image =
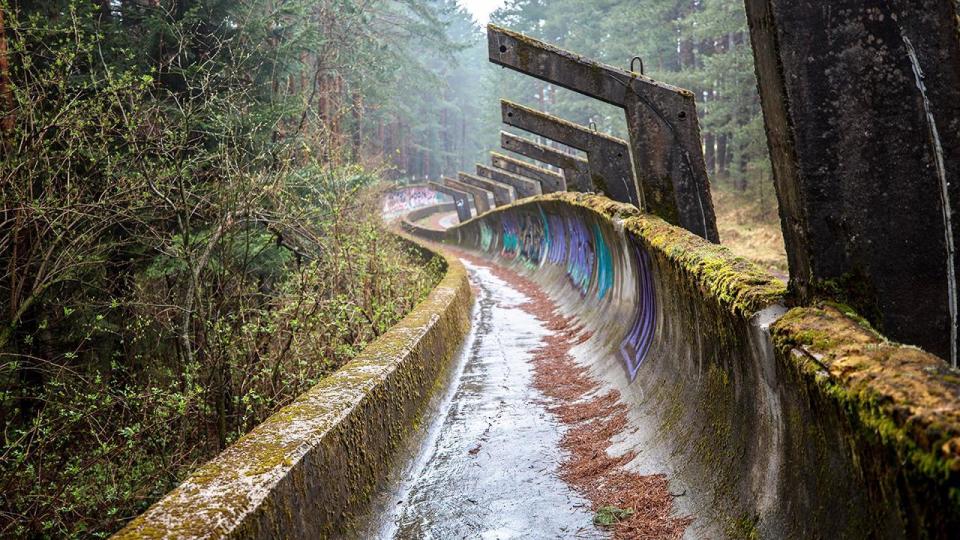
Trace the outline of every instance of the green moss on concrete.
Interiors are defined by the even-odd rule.
[[[871,286],[872,280],[869,279],[860,271],[848,273],[836,278],[828,280],[814,280],[808,285],[811,291],[810,295],[814,300],[809,303],[814,303],[816,300],[834,302],[847,308],[841,310],[851,316],[855,315],[858,319],[874,321],[874,325],[877,329],[882,331],[882,311],[877,302],[877,295]]]
[[[792,309],[771,328],[774,344],[781,357],[795,364],[801,374],[825,395],[834,399],[862,430],[861,436],[877,441],[894,450],[902,463],[921,476],[947,490],[956,507],[951,510],[960,514],[960,380],[956,371],[948,368],[941,359],[916,348],[887,342],[861,319],[850,318],[835,305],[823,304],[817,307]]]
[[[759,520],[759,516],[740,515],[741,516],[728,522],[725,532],[729,538],[739,540],[760,540],[760,535],[758,527]]]
[[[607,223],[605,230],[620,231],[645,246],[656,261],[660,291],[670,296],[671,317],[678,321],[703,321],[702,332],[710,338],[709,351],[700,351],[705,370],[697,388],[677,387],[668,375],[647,399],[658,407],[660,436],[670,440],[671,450],[686,461],[677,470],[689,469],[712,495],[721,523],[730,525],[727,535],[750,538],[780,524],[765,514],[755,517],[743,477],[743,465],[754,459],[750,427],[738,424],[738,416],[747,412],[740,401],[754,394],[757,382],[763,382],[782,399],[785,455],[783,480],[797,484],[794,503],[808,505],[817,523],[799,521],[787,525],[787,530],[812,532],[820,527],[853,533],[891,527],[907,534],[960,524],[960,372],[950,369],[938,358],[918,349],[888,342],[857,311],[856,305],[837,302],[789,311],[771,330],[776,356],[776,374],[760,381],[756,366],[742,364],[753,339],[743,319],[764,308],[785,302],[785,285],[755,265],[684,230],[605,197],[567,192],[539,196],[496,209],[448,232],[448,242],[478,236],[481,223],[497,224],[503,212],[527,213],[538,208],[591,222]],[[843,525],[825,522],[838,507],[852,514]]]

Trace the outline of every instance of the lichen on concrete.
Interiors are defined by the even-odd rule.
[[[943,483],[950,491],[951,498],[960,506],[960,379],[957,372],[947,367],[941,359],[917,348],[889,342],[864,323],[843,313],[837,306],[823,304],[817,307],[792,309],[772,327],[774,343],[783,356],[793,359],[804,374],[827,394],[835,398],[874,436],[894,448],[904,461],[936,483]]]

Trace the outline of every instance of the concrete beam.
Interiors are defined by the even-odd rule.
[[[633,174],[628,145],[625,141],[564,120],[560,118],[505,100],[501,100],[502,121],[506,124],[551,139],[586,152],[593,187],[592,191],[600,192],[617,201],[631,204],[643,209],[642,199]]]
[[[958,345],[958,290],[955,245],[960,235],[960,219],[954,212],[960,205],[960,42],[953,0],[894,0],[876,3],[841,0],[824,9],[821,4],[791,0],[745,0],[790,270],[791,286],[803,302],[837,293],[890,338],[925,348],[956,365]]]
[[[488,25],[488,55],[491,62],[609,103],[624,108],[630,137],[630,147],[639,182],[644,190],[646,209],[666,219],[714,242],[719,241],[704,159],[694,96],[690,91],[671,86],[638,74],[603,64],[494,25]]]
[[[515,190],[512,186],[488,179],[479,177],[465,172],[459,172],[457,179],[461,182],[487,190],[494,194],[496,206],[500,206],[508,204],[516,200],[516,194]]]
[[[589,165],[587,160],[512,134],[501,131],[501,147],[505,149],[546,164],[559,168],[563,171],[567,190],[585,192],[592,190],[592,183],[590,179]]]
[[[546,194],[556,192],[566,191],[566,182],[563,175],[521,160],[516,159],[506,155],[495,152],[491,152],[491,163],[494,167],[505,170],[514,174],[533,179],[540,183],[542,193]]]
[[[542,194],[542,190],[540,185],[537,181],[517,175],[505,170],[486,166],[480,164],[476,164],[477,175],[486,178],[510,185],[514,187],[517,195],[518,199],[534,196]]]
[[[442,181],[444,185],[454,189],[469,193],[473,196],[477,215],[483,214],[496,206],[493,193],[487,190],[460,182],[452,178],[447,177],[443,177]]]
[[[451,196],[454,200],[459,221],[463,222],[472,218],[471,207],[471,203],[472,195],[464,191],[454,189],[436,182],[429,182],[428,185],[436,191]]]

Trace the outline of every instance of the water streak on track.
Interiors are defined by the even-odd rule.
[[[563,455],[558,446],[564,427],[544,408],[542,395],[532,387],[532,352],[549,332],[537,318],[518,307],[528,298],[491,273],[488,269],[467,264],[478,295],[474,327],[463,348],[450,395],[431,424],[421,451],[393,493],[390,508],[379,517],[378,538],[476,538],[493,539],[526,538],[606,538],[592,523],[591,505],[556,476]]]

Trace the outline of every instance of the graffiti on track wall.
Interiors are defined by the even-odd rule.
[[[593,274],[595,258],[592,243],[593,235],[582,221],[577,219],[567,219],[567,231],[569,240],[567,264],[567,273],[573,284],[583,295],[587,294]]]
[[[521,222],[520,233],[520,254],[524,263],[533,268],[539,267],[544,261],[550,243],[549,232],[549,227],[542,209],[538,215],[525,214]]]
[[[599,299],[603,299],[614,283],[614,273],[612,255],[608,245],[598,225],[595,222],[593,226],[594,232],[594,244],[597,257],[597,294]]]
[[[619,345],[619,353],[629,380],[634,381],[652,346],[657,325],[658,311],[653,263],[647,250],[641,245],[628,240],[623,244],[613,233],[606,231],[595,221],[582,216],[548,213],[541,207],[535,212],[504,212],[492,219],[479,221],[479,240],[481,249],[487,252],[499,251],[501,256],[530,268],[538,268],[547,264],[563,268],[571,284],[582,295],[594,294],[599,301],[633,286],[637,295],[636,310]],[[617,282],[617,271],[634,267],[634,272],[624,272],[621,281],[629,276],[630,282]],[[623,245],[625,250],[621,257],[616,245]]]
[[[632,250],[636,269],[637,303],[637,311],[630,331],[621,343],[619,349],[622,358],[630,381],[634,380],[640,367],[643,363],[652,344],[656,327],[657,315],[657,309],[653,271],[648,252],[641,246],[633,245]]]
[[[493,240],[493,229],[483,220],[480,224],[480,233],[481,249],[484,251],[490,251]]]
[[[426,187],[410,187],[388,192],[384,195],[383,202],[382,214],[385,219],[393,219],[416,209],[440,204],[451,201],[451,198]]]
[[[503,229],[502,236],[502,253],[506,258],[513,259],[518,255],[520,241],[519,228],[516,217],[510,213],[501,217],[501,225]]]

